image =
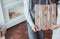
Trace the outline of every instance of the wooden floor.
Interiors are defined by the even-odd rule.
[[[26,20],[25,22],[23,22],[19,24],[15,25],[15,26],[8,29],[6,35],[6,39],[29,39],[28,36],[27,28],[26,24]],[[45,39],[51,39],[51,31],[47,30],[49,31],[45,31]]]

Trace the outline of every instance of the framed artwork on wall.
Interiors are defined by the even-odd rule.
[[[15,25],[24,21],[25,21],[25,18],[23,12],[24,14],[23,10],[24,12],[23,7],[24,9],[24,1],[22,0],[16,0],[13,2],[5,3],[5,6],[3,1],[2,0],[3,10],[4,14],[3,12],[4,16],[4,18],[7,28],[9,28]],[[9,1],[10,0],[8,0],[8,1]]]
[[[8,8],[9,18],[10,20],[20,16],[22,16],[23,12],[23,8],[24,6],[22,2],[20,5],[20,3],[16,5],[15,5],[12,7]]]

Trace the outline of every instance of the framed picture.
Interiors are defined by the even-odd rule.
[[[13,1],[12,3],[12,1],[8,3],[5,4],[5,6],[3,2],[1,3],[4,5],[3,9],[4,14],[3,12],[4,15],[4,18],[7,28],[9,28],[15,25],[24,21],[25,21],[25,18],[23,12],[24,14],[23,10],[24,12],[23,7],[24,9],[24,1],[22,0],[17,0]],[[10,0],[8,0],[8,1],[9,1]]]
[[[19,5],[15,5],[11,8],[8,8],[9,18],[10,20],[20,16],[22,16],[23,12],[23,4],[17,4]]]

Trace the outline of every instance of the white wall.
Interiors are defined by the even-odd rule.
[[[9,28],[17,24],[22,22],[25,21],[25,17],[24,17],[24,14],[21,12],[22,16],[18,16],[17,18],[14,18],[14,19],[9,19],[9,13],[8,13],[8,10],[10,8],[16,7],[17,5],[19,5],[20,2],[19,2],[19,0],[2,0],[3,14],[4,15],[4,20],[5,20],[5,26],[7,30]],[[13,11],[20,12],[21,9],[20,6],[17,7],[16,10]],[[13,2],[16,2],[16,3],[13,3]],[[18,1],[18,2],[15,1]],[[6,7],[6,6],[8,6]],[[19,3],[18,2],[19,2]],[[17,3],[17,4],[16,4]],[[13,6],[12,5],[13,5]],[[15,6],[14,5],[15,5]],[[24,11],[24,10],[23,11]]]

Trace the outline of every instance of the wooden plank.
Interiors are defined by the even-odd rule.
[[[52,6],[51,18],[51,24],[56,24],[57,23],[56,20],[56,4],[52,4],[51,6]]]
[[[39,4],[35,4],[35,23],[39,28],[40,31],[41,29],[43,24],[42,20],[43,22],[42,18],[43,20],[42,15],[42,10]]]

